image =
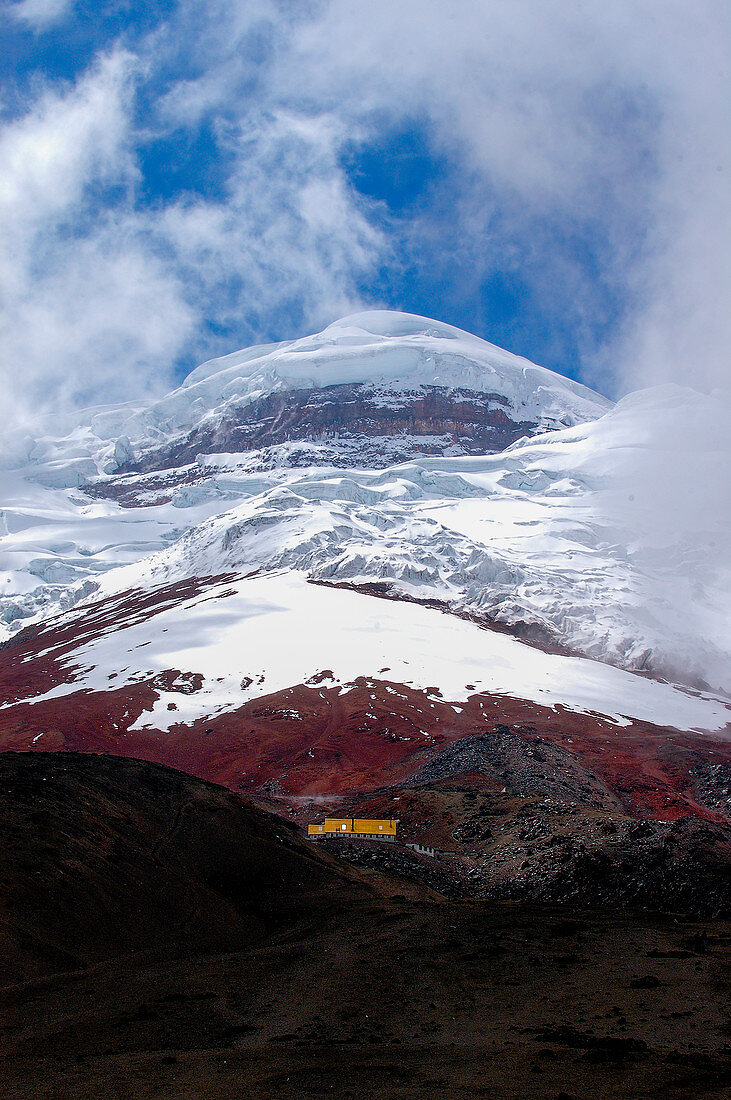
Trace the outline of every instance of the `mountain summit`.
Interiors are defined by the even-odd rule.
[[[501,450],[522,436],[595,419],[610,407],[610,402],[582,386],[451,326],[408,314],[377,310],[348,317],[329,325],[323,332],[295,341],[252,347],[200,365],[175,391],[140,408],[123,407],[96,413],[90,420],[90,453],[107,473],[171,469],[190,462],[200,453],[238,453],[297,442],[296,455],[279,450],[281,463],[385,466],[421,454],[479,454]]]
[[[489,453],[502,449],[522,436],[595,419],[612,406],[609,401],[583,386],[511,354],[461,330],[425,318],[389,311],[374,311],[341,319],[317,334],[294,341],[252,347],[200,365],[170,394],[151,400],[88,410],[74,418],[63,435],[9,437],[4,442],[6,468],[32,461],[36,476],[47,484],[73,486],[99,475],[179,467],[195,460],[197,454],[239,453],[290,442],[320,444],[300,449],[295,464],[388,465],[420,453],[439,454]],[[292,458],[283,451],[279,456],[284,465]]]

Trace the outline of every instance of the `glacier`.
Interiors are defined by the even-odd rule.
[[[306,580],[369,590],[439,607],[481,625],[507,629],[541,645],[698,689],[731,690],[731,659],[728,468],[724,397],[672,386],[631,394],[615,405],[580,385],[437,321],[381,311],[348,317],[310,338],[241,351],[198,367],[176,391],[149,402],[80,412],[56,432],[6,440],[0,527],[0,627],[6,635],[84,601],[193,576],[293,573]],[[366,442],[356,436],[286,442],[243,452],[208,452],[164,474],[134,471],[134,460],[148,449],[172,444],[191,429],[271,392],[365,383],[385,403],[423,386],[494,394],[535,427],[506,450],[491,454],[413,454],[408,461],[374,470]]]

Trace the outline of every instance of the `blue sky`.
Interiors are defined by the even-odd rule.
[[[0,8],[4,79],[0,95],[0,323],[6,387],[19,417],[45,403],[60,406],[114,400],[167,386],[201,360],[258,341],[288,338],[317,330],[338,316],[373,306],[406,310],[447,321],[611,394],[668,379],[707,388],[725,379],[728,342],[728,15],[722,2],[535,3],[374,0],[367,8],[350,0],[165,0],[152,6],[131,0],[7,0]]]

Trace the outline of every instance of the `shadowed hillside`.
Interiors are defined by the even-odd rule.
[[[1,901],[0,976],[5,983],[81,967],[129,952],[184,953],[239,950],[297,922],[317,918],[325,906],[332,910],[371,897],[360,875],[309,847],[291,825],[260,810],[226,790],[160,766],[127,759],[73,754],[8,754],[0,755],[0,795],[4,835],[0,855],[0,895]]]
[[[727,1020],[729,922],[697,923],[677,917],[521,903],[449,902],[405,880],[345,866],[301,839],[291,827],[220,788],[161,766],[127,759],[69,754],[6,754],[0,758],[0,796],[5,833],[2,855],[2,977],[0,1020],[4,1057],[0,1080],[6,1098],[141,1098],[340,1097],[389,1100],[482,1096],[506,1098],[719,1097],[731,1083]]]

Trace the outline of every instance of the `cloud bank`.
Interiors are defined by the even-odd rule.
[[[73,5],[73,0],[17,0],[8,7],[8,13],[11,17],[27,23],[37,29],[44,29],[51,24],[64,17]]]
[[[154,25],[131,4],[126,25],[107,19],[113,6],[99,5],[98,39],[88,40],[77,69],[60,71],[64,44],[53,27],[60,18],[80,36],[85,7],[55,0],[24,0],[7,8],[27,60],[5,84],[0,119],[0,329],[5,392],[19,420],[38,409],[118,399],[162,387],[198,360],[258,340],[300,335],[360,306],[379,305],[425,312],[471,329],[559,369],[570,352],[574,374],[612,395],[654,382],[677,381],[705,390],[728,385],[729,301],[727,8],[717,0],[567,5],[550,0],[526,6],[491,0],[470,7],[452,0],[376,0],[367,8],[348,0],[294,6],[273,0],[188,0],[162,7]]]

